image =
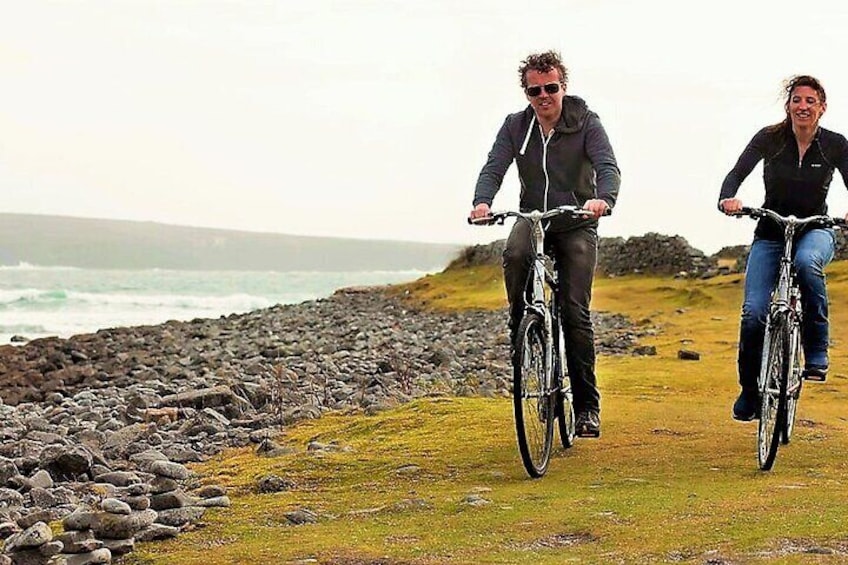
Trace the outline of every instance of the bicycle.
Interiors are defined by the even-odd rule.
[[[769,470],[773,467],[779,444],[789,444],[793,432],[798,405],[805,376],[801,364],[802,347],[801,334],[802,313],[801,296],[793,263],[794,235],[799,227],[814,223],[824,227],[846,226],[844,219],[822,215],[800,218],[791,215],[784,217],[769,209],[744,207],[735,215],[756,218],[769,218],[784,227],[784,248],[780,263],[778,277],[772,292],[765,328],[761,369],[758,381],[760,396],[760,410],[757,443],[758,461],[760,470]]]
[[[468,219],[469,223],[483,225],[502,225],[508,217],[530,222],[534,255],[526,286],[524,312],[515,335],[513,358],[513,403],[518,446],[523,465],[530,476],[536,478],[543,476],[549,465],[556,419],[562,446],[566,449],[573,445],[576,435],[576,430],[572,391],[565,361],[565,344],[561,326],[560,309],[557,298],[559,282],[554,260],[545,253],[543,221],[568,213],[574,218],[594,217],[590,211],[573,206],[565,205],[543,212],[535,210],[528,212],[509,211],[493,212],[487,217],[475,220]]]

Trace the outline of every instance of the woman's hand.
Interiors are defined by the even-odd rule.
[[[491,215],[491,213],[489,205],[484,203],[480,203],[470,212],[469,216],[469,220],[473,221],[474,220],[485,218]]]

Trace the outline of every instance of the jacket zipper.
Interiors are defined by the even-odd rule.
[[[548,208],[549,177],[547,167],[547,146],[554,132],[553,128],[549,131],[547,138],[544,134],[541,124],[540,123],[539,127],[543,143],[542,166],[545,178],[544,204],[544,208],[543,212],[547,212]]]

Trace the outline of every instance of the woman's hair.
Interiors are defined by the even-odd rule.
[[[788,106],[791,100],[794,90],[799,87],[810,87],[818,94],[821,103],[826,103],[826,92],[820,81],[814,77],[809,75],[794,75],[784,80],[781,90],[781,96],[786,98],[784,106],[787,110],[784,119],[779,123],[773,125],[768,129],[775,131],[791,125],[791,119],[788,113]]]
[[[548,72],[554,69],[558,70],[560,77],[560,81],[563,85],[567,85],[568,72],[562,61],[561,56],[558,52],[552,50],[546,52],[533,54],[529,55],[521,64],[518,70],[520,77],[520,82],[522,89],[527,87],[526,75],[527,71],[533,70],[543,73]]]

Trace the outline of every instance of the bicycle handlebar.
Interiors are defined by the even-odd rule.
[[[804,225],[813,223],[817,223],[827,227],[844,227],[848,226],[848,222],[843,218],[833,217],[826,215],[819,215],[802,218],[795,217],[795,215],[783,216],[769,209],[752,207],[743,207],[738,213],[730,214],[734,216],[748,216],[754,218],[762,218],[767,217],[782,225],[790,224],[799,225]]]
[[[532,210],[528,212],[514,211],[497,211],[491,212],[487,217],[473,219],[467,217],[467,223],[473,225],[491,225],[495,224],[502,225],[507,217],[513,217],[527,219],[533,221],[540,221],[548,219],[564,214],[568,214],[573,218],[581,218],[586,219],[594,217],[593,213],[585,209],[571,205],[563,205],[544,212],[537,210]],[[612,210],[608,207],[602,216],[609,216]]]

